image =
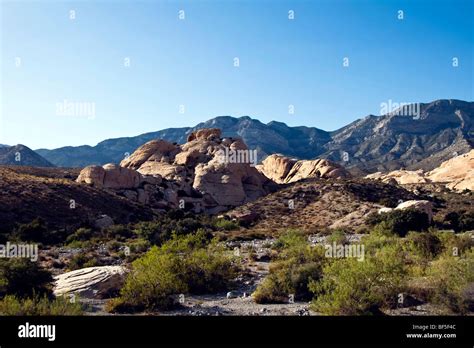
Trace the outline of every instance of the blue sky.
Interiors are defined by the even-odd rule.
[[[276,0],[110,1],[1,1],[1,88],[0,143],[11,144],[22,143],[32,148],[53,148],[68,145],[94,144],[106,138],[130,136],[170,127],[190,126],[219,115],[250,116],[265,122],[276,120],[292,125],[306,125],[332,131],[358,118],[379,113],[383,102],[427,102],[445,97],[473,101],[473,65],[474,27],[473,2],[468,0],[431,1],[345,0],[282,1]],[[65,100],[95,107],[95,115],[62,115],[56,107]],[[288,10],[294,10],[294,20],[288,20]],[[459,67],[453,67],[452,57],[458,57]],[[343,57],[349,58],[349,67],[343,67]],[[179,20],[179,10],[184,10],[185,20]],[[234,57],[239,57],[240,67],[234,67]],[[126,58],[130,58],[130,67],[123,66]],[[75,10],[75,19],[70,19],[70,10]],[[289,105],[294,105],[294,114],[289,113]],[[398,19],[399,10],[403,11],[403,20]],[[180,105],[184,105],[184,113],[180,113]]]

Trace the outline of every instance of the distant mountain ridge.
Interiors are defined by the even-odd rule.
[[[430,103],[420,104],[420,117],[403,116],[393,112],[382,116],[369,115],[333,132],[329,132],[313,127],[289,127],[284,123],[273,121],[266,124],[246,116],[237,118],[229,116],[220,116],[201,123],[193,127],[171,128],[136,136],[104,140],[95,146],[64,147],[52,150],[40,149],[35,151],[56,166],[81,167],[91,164],[119,163],[124,157],[149,140],[160,138],[171,142],[184,143],[188,135],[195,130],[205,128],[221,128],[224,137],[241,137],[250,148],[258,150],[260,160],[270,154],[277,153],[302,159],[327,158],[339,163],[356,172],[367,172],[393,170],[399,168],[432,170],[441,163],[457,154],[465,153],[472,149],[474,141],[473,121],[474,111],[474,102],[455,100],[438,100]]]
[[[26,146],[21,144],[13,146],[0,146],[0,165],[19,165],[24,166],[47,167],[53,167],[54,165],[45,159],[40,155]]]

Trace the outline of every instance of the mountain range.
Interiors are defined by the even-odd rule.
[[[20,144],[14,146],[0,145],[0,164],[11,165],[33,166],[40,167],[53,167],[54,165],[37,153],[26,146]]]
[[[241,137],[250,148],[258,150],[260,160],[270,154],[277,153],[301,159],[326,158],[341,164],[353,172],[362,173],[393,170],[401,168],[431,170],[444,161],[456,155],[465,153],[472,149],[474,142],[473,120],[474,112],[474,102],[455,100],[439,100],[428,103],[420,103],[417,116],[406,116],[396,110],[381,116],[369,115],[335,131],[329,132],[313,127],[290,127],[284,123],[273,121],[266,124],[246,116],[237,118],[229,116],[220,116],[198,124],[193,127],[171,128],[130,137],[125,137],[105,140],[94,146],[85,145],[76,147],[68,146],[50,150],[46,149],[39,149],[35,152],[54,165],[64,167],[82,167],[92,164],[118,163],[142,144],[154,139],[164,139],[171,142],[184,143],[191,132],[204,128],[220,128],[224,137]]]

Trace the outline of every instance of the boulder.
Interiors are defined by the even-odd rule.
[[[142,176],[137,171],[130,169],[121,167],[115,164],[107,164],[102,167],[105,169],[105,174],[103,186],[104,188],[123,189],[136,188],[140,185]]]
[[[143,163],[147,162],[159,162],[166,159],[173,158],[179,150],[179,146],[164,140],[160,139],[150,141],[141,146],[132,154],[128,157],[121,161],[120,166],[137,170],[141,167]]]
[[[425,213],[428,215],[429,221],[432,221],[433,215],[433,206],[431,202],[426,200],[410,200],[399,204],[395,209],[396,210],[403,210],[412,209],[420,211]]]
[[[104,179],[105,175],[105,171],[103,167],[95,165],[90,165],[92,166],[88,166],[81,170],[80,174],[76,180],[76,182],[89,184],[96,187],[101,188],[103,187]]]
[[[296,182],[302,180],[310,178],[346,178],[351,176],[342,166],[325,159],[305,160],[296,160],[279,154],[275,154],[267,157],[257,169],[268,178],[280,184]]]
[[[98,166],[90,166],[83,168],[75,182],[86,183],[98,188],[126,189],[135,188],[140,185],[142,178],[140,174],[136,171],[131,169],[123,168],[115,164],[107,164],[102,167]]]
[[[186,175],[186,169],[182,166],[176,165],[164,162],[147,161],[142,164],[138,170],[138,172],[144,175],[158,175],[167,180],[180,180],[184,179]]]
[[[297,161],[296,159],[292,159],[288,157],[278,154],[274,154],[267,157],[263,160],[261,165],[257,166],[257,169],[261,172],[268,178],[278,183],[284,183],[290,171],[293,166]]]
[[[200,129],[191,133],[188,137],[187,140],[189,142],[196,140],[213,140],[217,139],[221,137],[221,130],[217,128],[210,128],[206,129]]]
[[[116,295],[122,286],[124,281],[126,270],[123,266],[101,266],[99,267],[90,267],[72,271],[54,277],[55,282],[54,291],[55,296],[62,296],[68,294],[76,294],[83,298],[104,298]]]
[[[94,226],[99,229],[106,228],[114,224],[114,222],[112,218],[107,215],[103,214],[105,215],[100,215],[94,222]]]
[[[385,207],[381,207],[383,208],[378,209],[378,214],[388,213],[392,211],[393,211],[394,208]]]

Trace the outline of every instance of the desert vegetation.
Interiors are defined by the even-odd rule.
[[[110,301],[108,307],[110,311],[133,311],[167,309],[177,304],[177,300],[171,296],[178,294],[191,294],[222,291],[228,289],[237,272],[237,264],[215,240],[209,240],[208,235],[203,231],[199,231],[195,234],[183,236],[173,234],[170,240],[159,247],[155,246],[143,256],[132,262],[132,269],[121,291],[120,297]]]
[[[281,249],[279,256],[271,263],[269,276],[259,285],[254,294],[254,301],[275,303],[288,301],[288,295],[293,294],[301,299],[311,299],[311,308],[317,313],[331,315],[351,315],[380,314],[395,308],[406,306],[407,297],[419,303],[431,303],[439,305],[443,313],[453,313],[464,314],[473,310],[473,300],[470,294],[474,277],[474,262],[473,251],[474,241],[469,234],[455,234],[451,232],[433,229],[403,233],[391,224],[394,220],[400,224],[411,224],[412,214],[386,216],[359,242],[366,247],[364,261],[353,258],[327,258],[320,246],[310,246],[305,238],[293,231],[283,236],[275,243],[274,247]],[[328,241],[341,243],[340,231],[328,237]]]
[[[83,312],[83,306],[78,302],[71,302],[69,298],[63,297],[55,298],[52,293],[52,278],[50,273],[46,270],[40,268],[37,263],[22,259],[14,259],[6,260],[0,259],[0,315],[81,315]]]

